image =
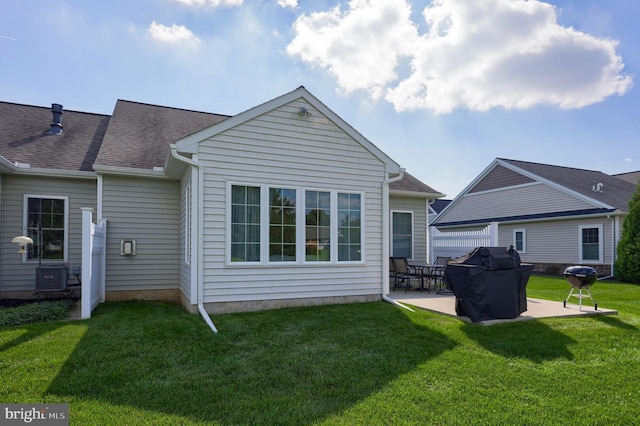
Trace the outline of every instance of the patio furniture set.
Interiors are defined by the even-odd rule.
[[[438,293],[449,292],[444,281],[444,274],[445,268],[450,259],[449,257],[437,257],[436,261],[432,264],[422,263],[409,263],[406,258],[398,257],[390,257],[390,263],[389,268],[390,272],[390,276],[393,280],[393,290],[400,288],[405,288],[405,293],[412,288],[411,283],[412,280],[418,281],[419,285],[416,290],[430,292],[437,289]]]

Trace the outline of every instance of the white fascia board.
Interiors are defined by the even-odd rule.
[[[168,178],[164,170],[160,171],[151,169],[143,169],[123,167],[98,165],[94,164],[93,167],[96,173],[103,174],[107,174],[127,176],[147,177],[156,178]]]
[[[178,152],[185,153],[198,153],[198,143],[206,139],[230,129],[279,107],[301,98],[305,100],[317,110],[327,117],[345,132],[385,164],[389,173],[400,173],[400,165],[373,144],[303,87],[299,87],[298,89],[280,96],[236,115],[210,127],[195,133],[175,142],[176,147]]]
[[[38,168],[16,168],[13,174],[20,175],[25,175],[43,177],[68,178],[85,179],[91,179],[95,180],[97,177],[96,173],[92,172],[85,171],[65,170],[54,169]]]
[[[615,209],[616,207],[610,205],[602,202],[583,194],[570,189],[553,181],[546,179],[506,162],[497,159],[498,163],[511,170],[558,190],[583,201],[598,207],[611,209]]]
[[[394,190],[390,189],[389,192],[391,196],[406,197],[416,198],[433,199],[441,198],[445,196],[445,194],[439,193],[430,193],[410,191]]]

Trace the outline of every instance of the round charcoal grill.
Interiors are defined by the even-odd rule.
[[[564,302],[564,307],[566,308],[567,301],[573,296],[579,298],[580,312],[582,309],[582,304],[583,294],[583,289],[586,290],[587,295],[594,305],[595,310],[597,310],[597,304],[592,297],[589,289],[596,281],[598,276],[597,272],[594,268],[586,266],[572,266],[565,269],[564,276],[567,281],[571,286],[571,290]],[[578,294],[574,294],[575,289],[579,290]]]

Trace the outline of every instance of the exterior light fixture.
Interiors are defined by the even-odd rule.
[[[298,114],[299,117],[303,118],[307,118],[311,116],[313,114],[305,108],[303,107],[301,107],[297,114]]]
[[[19,236],[12,239],[12,243],[17,243],[19,246],[18,252],[19,254],[23,254],[27,253],[26,248],[27,244],[33,244],[33,240],[31,238],[24,236]]]

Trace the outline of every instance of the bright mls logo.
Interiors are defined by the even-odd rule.
[[[0,419],[3,420],[2,425],[26,424],[60,426],[69,426],[69,404],[0,404]]]

